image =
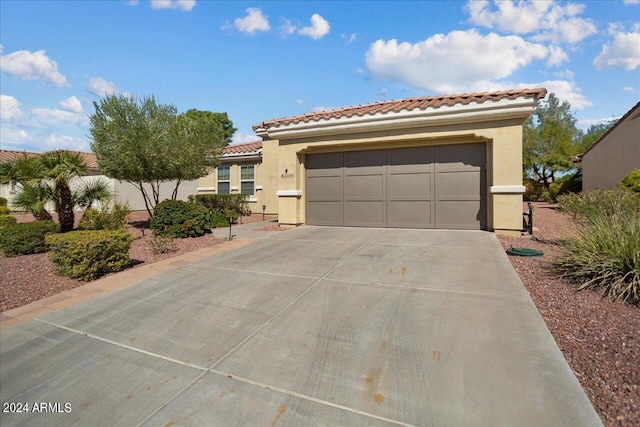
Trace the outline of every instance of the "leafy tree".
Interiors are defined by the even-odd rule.
[[[223,133],[224,139],[226,144],[224,145],[229,145],[232,141],[233,134],[237,131],[237,128],[233,127],[233,123],[228,117],[227,113],[219,113],[207,111],[200,111],[196,109],[190,109],[184,114],[188,117],[196,120],[211,121],[217,123],[221,126]]]
[[[584,152],[589,148],[597,141],[616,123],[615,119],[609,121],[593,125],[592,124],[584,135],[580,143],[580,152]]]
[[[576,126],[576,119],[570,111],[570,104],[566,101],[561,102],[552,92],[547,100],[536,108],[533,115],[528,118],[524,125],[523,136],[523,161],[525,170],[535,179],[541,181],[548,190],[550,183],[554,182],[558,173],[571,171],[576,167],[571,158],[581,151],[580,141],[582,133]]]
[[[64,150],[57,150],[30,157],[26,155],[12,162],[3,164],[0,168],[0,182],[5,183],[16,181],[21,185],[22,190],[15,200],[14,205],[30,212],[38,219],[51,219],[50,215],[45,209],[46,203],[53,202],[59,219],[61,232],[72,231],[74,224],[74,207],[86,208],[96,201],[109,201],[112,197],[108,184],[103,180],[87,181],[76,190],[72,190],[72,181],[87,174],[88,168],[81,154]]]
[[[95,113],[90,116],[92,141],[91,148],[97,157],[100,170],[107,176],[131,183],[139,189],[144,199],[149,216],[153,217],[153,209],[160,201],[160,187],[162,183],[175,181],[172,199],[176,199],[179,186],[183,180],[193,180],[208,174],[211,168],[217,166],[220,149],[226,145],[224,129],[215,113],[199,112],[178,115],[176,107],[172,105],[159,104],[153,96],[140,98],[110,95],[94,103]],[[228,123],[227,131],[235,130],[230,120],[223,115]]]

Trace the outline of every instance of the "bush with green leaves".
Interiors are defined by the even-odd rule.
[[[561,210],[570,214],[579,224],[574,233],[560,245],[560,252],[555,262],[562,275],[577,281],[579,289],[595,289],[616,300],[622,300],[632,304],[640,304],[640,195],[627,190],[596,190],[582,194],[561,196],[559,201]]]
[[[149,246],[151,250],[154,254],[162,254],[176,251],[177,248],[172,237],[162,236],[155,233],[148,242]]]
[[[11,210],[8,207],[4,206],[0,206],[0,215],[9,215],[11,214]]]
[[[528,202],[529,201],[541,201],[544,189],[541,183],[531,178],[524,179],[525,192],[523,195],[523,200]]]
[[[47,248],[45,240],[46,235],[59,232],[59,226],[52,221],[37,221],[33,222],[10,224],[0,227],[0,250],[8,257],[46,252]]]
[[[237,213],[235,217],[236,221],[239,216],[247,216],[252,214],[248,206],[248,196],[243,194],[201,194],[197,195],[189,195],[189,202],[200,204],[214,212],[219,211],[223,213],[227,209],[235,211]]]
[[[183,238],[190,237],[198,237],[211,232],[211,228],[213,227],[211,211],[202,205],[176,200],[165,200],[156,206],[154,210],[154,215],[150,222],[150,227],[155,233],[163,236]]]
[[[212,212],[212,223],[215,228],[222,228],[227,227],[231,224],[236,224],[239,216],[235,210],[229,209],[218,209]]]
[[[636,193],[640,193],[640,169],[636,169],[628,174],[621,180],[620,185],[621,188],[630,190]]]
[[[8,200],[6,198],[2,197],[0,197],[0,206],[6,206],[4,207],[8,206]]]
[[[10,215],[4,215],[0,214],[0,227],[3,227],[8,225],[12,225],[17,223],[17,219],[14,216]]]
[[[121,229],[126,226],[128,217],[132,211],[128,203],[121,203],[115,202],[111,204],[106,204],[99,208],[90,208],[86,210],[79,224],[79,229],[88,230],[112,230]]]
[[[130,266],[129,249],[134,237],[129,233],[123,230],[86,230],[46,236],[46,242],[50,251],[50,259],[54,265],[57,273],[69,277],[85,280],[93,280],[105,274],[122,270]]]

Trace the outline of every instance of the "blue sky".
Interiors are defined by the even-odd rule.
[[[574,1],[423,1],[234,2],[198,0],[114,1],[0,1],[0,70],[1,115],[0,146],[4,149],[42,151],[59,148],[89,151],[89,114],[94,111],[93,103],[106,94],[155,95],[160,102],[175,105],[181,113],[191,108],[228,113],[238,130],[234,143],[256,140],[251,126],[265,120],[326,109],[408,97],[541,86],[570,102],[582,128],[626,113],[640,98],[640,0]]]

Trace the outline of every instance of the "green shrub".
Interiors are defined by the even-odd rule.
[[[558,201],[560,210],[568,214],[575,220],[582,224],[590,222],[592,218],[598,218],[601,216],[613,216],[627,213],[631,214],[639,208],[640,204],[640,194],[626,190],[618,189],[613,190],[594,190],[578,194],[567,194],[558,197]]]
[[[50,250],[50,259],[53,263],[57,273],[73,278],[78,278],[84,280],[91,280],[108,273],[122,270],[130,265],[130,261],[128,252],[134,236],[122,230],[88,230],[84,231],[73,231],[68,233],[48,235],[45,240]]]
[[[621,180],[620,185],[621,188],[630,190],[636,193],[640,193],[640,169],[636,169],[628,174]]]
[[[523,196],[524,201],[537,201],[542,200],[543,188],[542,184],[537,181],[529,178],[524,180],[525,192]]]
[[[150,223],[150,227],[155,233],[163,236],[184,238],[189,237],[198,237],[210,232],[213,226],[212,221],[212,215],[211,211],[202,205],[198,204],[175,200],[165,200],[156,206],[153,217]]]
[[[568,238],[560,247],[560,253],[555,262],[564,277],[570,278],[578,282],[578,289],[593,289],[601,292],[605,295],[617,300],[622,300],[632,304],[640,304],[640,208],[624,210],[613,215],[602,212],[588,215],[589,221],[584,223],[576,230],[576,234]]]
[[[8,200],[6,198],[2,197],[0,197],[0,206],[6,206],[4,207],[8,206]]]
[[[212,212],[212,223],[215,228],[221,228],[228,227],[230,224],[229,219],[231,219],[231,224],[236,224],[239,216],[235,210],[230,209],[222,210],[224,209],[219,209]]]
[[[17,223],[17,221],[15,217],[10,215],[4,215],[0,214],[0,227],[3,227],[8,225],[12,225]]]
[[[0,248],[6,257],[46,252],[45,235],[53,233],[57,233],[59,229],[58,225],[52,221],[37,221],[25,223],[10,224],[0,228]]]
[[[189,196],[189,202],[200,204],[214,212],[219,211],[223,212],[227,209],[237,211],[236,220],[238,216],[248,216],[252,214],[248,206],[248,196],[243,194],[200,194],[198,195],[193,195]]]
[[[4,206],[0,206],[0,215],[10,215],[11,211],[8,207]]]
[[[126,226],[128,217],[131,212],[130,206],[126,203],[123,204],[115,202],[110,205],[104,205],[99,209],[90,208],[86,210],[79,224],[79,228],[85,230],[112,230],[121,229]]]

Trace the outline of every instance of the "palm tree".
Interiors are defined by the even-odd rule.
[[[46,217],[44,206],[47,202],[53,202],[59,220],[61,232],[72,231],[74,224],[74,206],[89,207],[96,201],[107,201],[111,199],[112,195],[107,183],[102,180],[87,182],[77,191],[72,191],[72,180],[87,174],[88,169],[81,154],[65,150],[57,150],[30,157],[26,156],[11,163],[3,165],[0,169],[0,182],[7,182],[13,180],[20,183],[23,189],[21,193],[13,204],[33,213],[36,218]]]

